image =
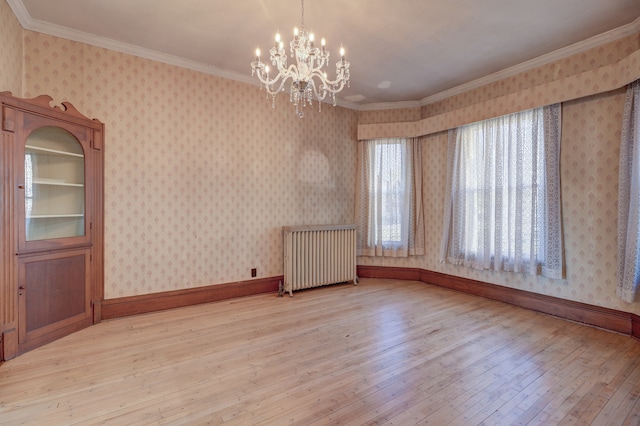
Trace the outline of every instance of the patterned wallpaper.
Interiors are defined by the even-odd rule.
[[[4,0],[0,0],[0,91],[8,91],[17,96],[22,95],[22,64],[23,60],[22,43],[22,27],[8,5]]]
[[[570,102],[563,104],[563,120],[561,154],[562,199],[565,245],[566,279],[561,281],[515,274],[468,271],[464,268],[437,263],[438,245],[427,262],[431,268],[444,272],[562,298],[628,311],[632,310],[632,306],[618,299],[615,294],[616,282],[617,187],[620,134],[624,101],[624,91],[618,91]],[[446,140],[443,144],[443,152],[446,153]],[[635,312],[640,312],[636,303]]]
[[[85,115],[98,118],[106,124],[106,297],[110,298],[249,279],[249,268],[257,267],[259,278],[282,274],[281,225],[352,222],[355,173],[356,124],[412,121],[420,118],[417,109],[359,112],[325,106],[320,114],[310,110],[304,120],[296,120],[285,96],[278,99],[276,110],[256,87],[29,31],[22,32],[7,5],[0,1],[0,84],[20,93],[21,45],[15,34],[24,34],[24,97],[47,93],[57,101],[70,101]],[[615,297],[616,203],[620,127],[624,96],[623,89],[563,104],[562,187],[567,265],[567,279],[559,281],[508,273],[484,272],[438,263],[445,180],[446,132],[436,133],[423,137],[425,209],[427,221],[427,255],[402,259],[360,257],[358,263],[422,268],[640,314],[640,304],[626,304]],[[447,100],[435,108],[436,113],[466,106],[485,96],[505,93],[505,86],[523,88],[542,75],[557,75],[608,61],[639,43],[636,35],[604,49],[598,49],[550,65],[532,74],[526,73],[478,90],[477,95]],[[422,109],[423,118],[431,113]]]
[[[561,281],[518,274],[483,271],[438,262],[442,228],[444,191],[446,172],[447,132],[441,132],[423,137],[424,185],[424,205],[427,223],[426,256],[401,259],[359,257],[358,264],[421,268],[557,297],[640,314],[640,303],[629,304],[616,298],[617,202],[619,149],[625,88],[564,103],[561,154],[562,197],[566,264],[566,279]]]
[[[257,268],[259,278],[283,274],[281,225],[351,223],[353,215],[357,114],[352,111],[324,104],[319,114],[316,105],[307,109],[304,119],[297,119],[287,96],[278,96],[276,110],[258,87],[34,32],[25,31],[25,97],[48,93],[58,102],[69,101],[87,116],[97,118],[105,123],[105,290],[107,299],[118,297],[251,279],[250,268]]]

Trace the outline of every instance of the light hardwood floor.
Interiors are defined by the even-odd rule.
[[[563,320],[497,302],[416,282],[364,279],[359,286],[342,285],[297,292],[292,299],[269,294],[113,320],[89,328],[11,360],[0,367],[0,424],[77,424],[234,424],[247,425],[410,424],[465,425],[640,424],[640,340]]]

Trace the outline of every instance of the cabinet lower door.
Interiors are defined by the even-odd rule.
[[[18,351],[22,353],[71,333],[92,324],[90,257],[90,248],[85,249],[65,250],[43,254],[18,256],[19,311],[18,320]]]

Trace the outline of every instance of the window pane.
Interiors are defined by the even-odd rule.
[[[461,243],[461,249],[468,259],[480,259],[484,264],[527,262],[535,255],[537,245],[544,244],[544,240],[538,240],[536,217],[544,205],[543,199],[545,187],[543,168],[544,162],[544,151],[542,115],[532,110],[464,126],[458,129],[457,147],[459,154],[457,192],[453,194],[458,203]]]

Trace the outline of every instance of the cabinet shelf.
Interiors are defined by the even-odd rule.
[[[28,150],[49,154],[66,156],[84,158],[83,154],[76,153],[65,151],[58,150],[47,148],[40,147],[31,145],[25,145],[25,148]]]
[[[80,188],[84,187],[84,184],[80,183],[70,183],[60,180],[38,178],[40,179],[34,179],[32,183],[35,184],[42,185],[61,186],[76,187],[80,187]]]
[[[37,219],[58,218],[83,218],[85,214],[79,213],[81,214],[61,214],[39,215],[32,215],[26,217],[29,219]]]

